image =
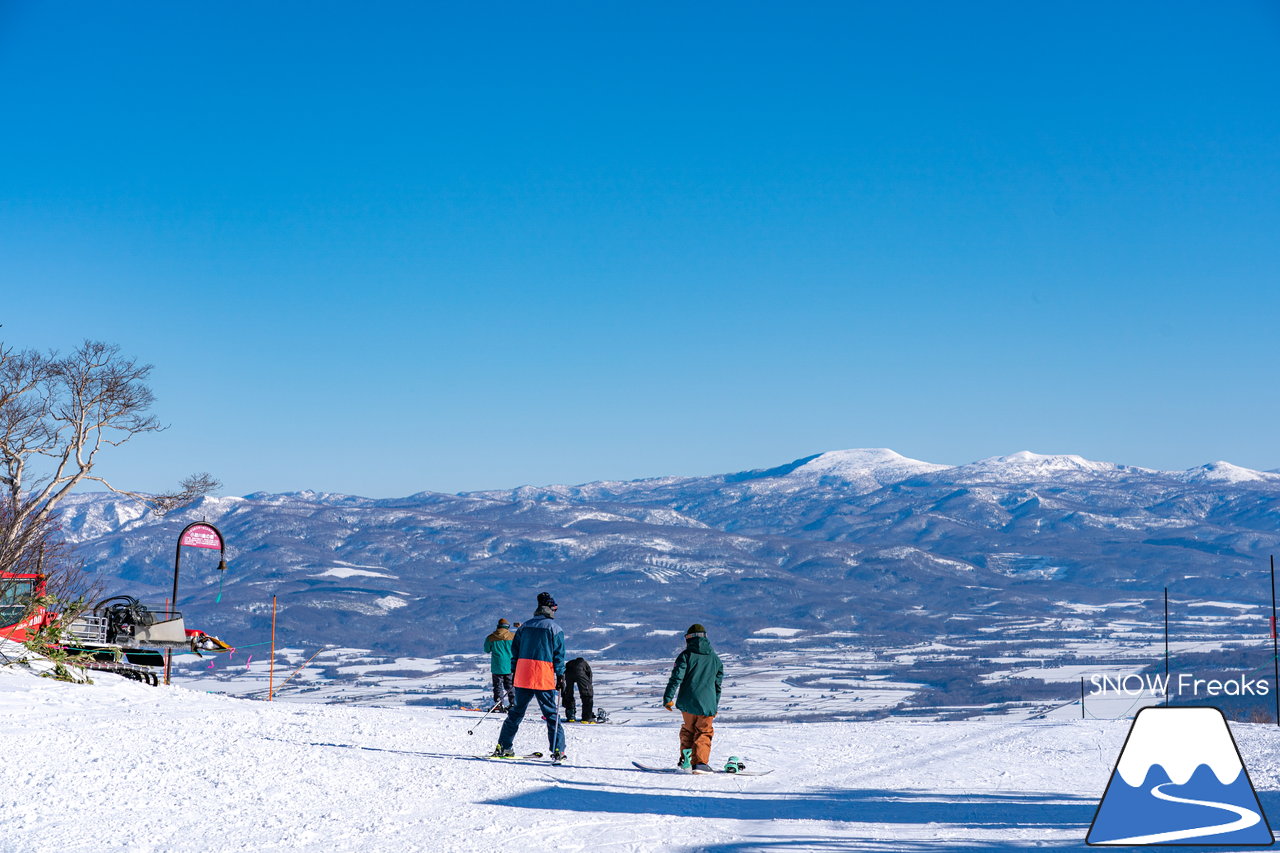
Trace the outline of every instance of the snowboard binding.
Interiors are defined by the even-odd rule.
[[[724,767],[724,772],[729,773],[736,773],[746,769],[745,763],[738,756],[730,756],[727,761]]]

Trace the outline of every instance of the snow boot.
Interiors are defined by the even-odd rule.
[[[698,773],[713,773],[715,772],[713,768],[706,764],[697,764],[692,767],[693,772]]]
[[[516,756],[512,748],[508,747],[504,747],[499,743],[489,757],[496,758],[515,758]]]
[[[678,768],[688,771],[692,769],[692,749],[681,749],[681,757],[678,763]]]
[[[551,763],[554,765],[561,765],[567,758],[567,754],[561,750],[552,750],[551,755]]]

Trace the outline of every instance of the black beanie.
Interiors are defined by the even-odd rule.
[[[551,594],[547,592],[540,592],[537,597],[537,603],[539,607],[557,607],[557,604]]]
[[[706,633],[705,627],[699,623],[695,623],[689,627],[685,633],[686,638],[698,636],[705,637]]]

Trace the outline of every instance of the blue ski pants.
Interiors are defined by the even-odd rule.
[[[539,691],[526,688],[514,687],[515,698],[502,725],[498,743],[505,748],[512,748],[515,736],[524,717],[528,706],[535,698],[547,722],[548,740],[551,749],[564,751],[565,745],[564,729],[559,716],[556,699],[556,691],[550,690]]]

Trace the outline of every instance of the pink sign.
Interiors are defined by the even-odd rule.
[[[201,548],[220,549],[222,545],[219,535],[215,529],[207,525],[195,525],[185,531],[180,542],[180,546],[188,546]]]

